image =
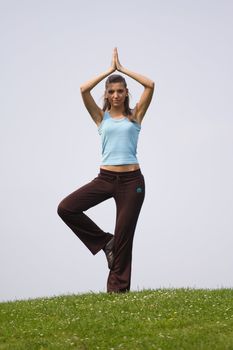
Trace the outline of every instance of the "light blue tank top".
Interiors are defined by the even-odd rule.
[[[98,131],[101,137],[102,145],[102,161],[101,165],[116,165],[137,164],[138,160],[136,155],[137,153],[137,146],[139,133],[141,129],[141,125],[135,122],[131,122],[127,117],[123,117],[119,119],[112,118],[109,112],[105,111],[102,121],[98,128]]]

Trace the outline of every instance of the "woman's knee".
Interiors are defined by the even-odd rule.
[[[64,202],[65,201],[61,201],[58,206],[57,209],[57,213],[61,218],[65,217],[68,213],[68,211]]]
[[[59,204],[57,208],[57,212],[60,217],[63,218],[69,217],[70,215],[75,214],[81,214],[82,212],[82,208],[77,201],[74,206],[74,204],[65,198]]]

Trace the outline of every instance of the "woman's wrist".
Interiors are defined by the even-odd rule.
[[[120,65],[120,66],[117,67],[117,70],[122,73],[124,73],[125,68],[124,67]]]
[[[117,68],[111,67],[108,69],[109,74],[113,73],[116,69]]]

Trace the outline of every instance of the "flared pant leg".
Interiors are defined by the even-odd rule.
[[[140,171],[135,171],[134,173],[126,175],[119,176],[114,198],[116,203],[117,211],[114,244],[114,262],[109,274],[107,284],[107,292],[125,292],[130,290],[131,274],[132,257],[133,239],[136,226],[145,195],[145,187],[144,178]]]

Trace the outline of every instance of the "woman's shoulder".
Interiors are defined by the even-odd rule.
[[[128,114],[128,118],[129,120],[138,124],[141,125],[140,121],[138,119],[137,110],[138,112],[137,103],[136,106],[132,109],[130,109],[130,113]]]
[[[110,118],[110,114],[107,110],[103,110],[103,113],[102,120],[109,119]]]
[[[103,112],[101,113],[102,115],[101,119],[97,125],[99,128],[103,123],[104,121],[110,118],[110,116],[108,112],[109,111],[100,110]]]

